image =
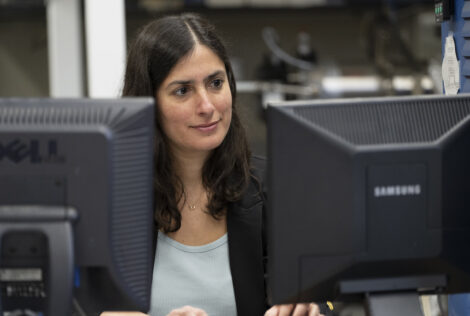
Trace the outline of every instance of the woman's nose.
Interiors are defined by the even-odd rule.
[[[204,90],[199,92],[198,108],[198,113],[201,114],[210,114],[215,110],[213,102],[208,92]]]

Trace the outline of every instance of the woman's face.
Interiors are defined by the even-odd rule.
[[[180,60],[174,67],[156,92],[157,105],[161,119],[162,128],[169,140],[171,149],[175,154],[184,153],[209,152],[220,145],[225,137],[230,125],[232,113],[232,97],[224,64],[219,57],[204,45],[196,44],[194,50]]]

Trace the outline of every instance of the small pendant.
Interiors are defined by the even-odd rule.
[[[191,210],[195,210],[196,209],[196,205],[188,205],[189,209]]]

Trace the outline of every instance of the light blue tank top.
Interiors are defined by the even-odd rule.
[[[210,316],[237,316],[236,306],[231,273],[229,264],[228,241],[227,233],[216,241],[200,246],[189,246],[182,244],[159,232],[158,237],[158,243],[153,274],[152,294],[150,316],[166,316],[171,310],[188,305],[202,309]]]

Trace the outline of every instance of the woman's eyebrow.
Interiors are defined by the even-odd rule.
[[[208,81],[214,78],[215,77],[219,77],[217,76],[223,75],[225,78],[225,71],[221,70],[218,70],[216,71],[208,76],[207,75],[206,81]]]
[[[194,83],[194,81],[192,80],[177,80],[173,81],[167,85],[167,89],[168,88],[174,85],[188,85]]]
[[[177,80],[170,82],[166,87],[167,89],[175,85],[187,85],[194,84],[195,81],[193,80]],[[207,76],[204,80],[206,82],[211,80],[216,77],[223,75],[225,78],[225,71],[221,70],[218,70],[213,73]]]

